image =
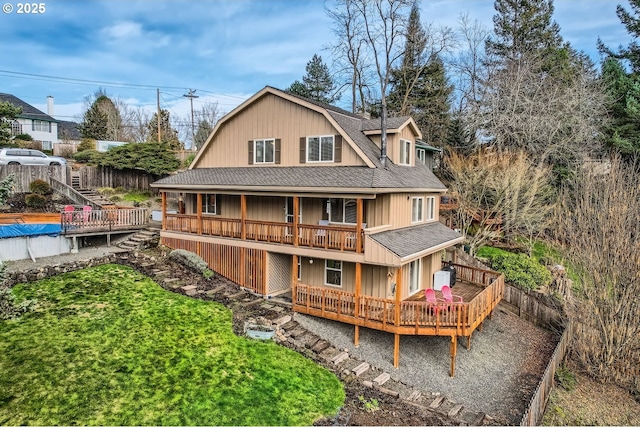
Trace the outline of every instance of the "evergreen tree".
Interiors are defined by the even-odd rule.
[[[287,90],[288,92],[314,100],[325,103],[330,104],[340,99],[339,94],[335,93],[335,84],[327,66],[322,62],[322,58],[315,53],[313,57],[306,65],[306,75],[302,77],[302,82],[296,80]]]
[[[182,149],[182,145],[179,139],[177,130],[171,127],[170,120],[170,112],[164,109],[160,109],[160,142],[168,145],[171,149],[176,150]],[[149,122],[148,126],[149,134],[149,142],[158,142],[158,114],[155,113]]]
[[[552,0],[496,0],[494,6],[497,12],[493,17],[495,37],[486,40],[486,52],[496,57],[502,62],[507,64],[519,61],[525,54],[538,53],[548,54],[561,47],[562,40],[559,34],[560,29],[557,23],[551,20],[554,10]]]
[[[441,146],[447,136],[450,118],[450,98],[453,88],[447,80],[443,62],[437,55],[426,55],[427,41],[427,36],[420,22],[418,3],[414,3],[409,16],[405,45],[402,60],[400,67],[392,70],[391,79],[391,88],[388,98],[388,105],[390,113],[400,115],[412,115],[422,133],[424,141],[431,145]]]
[[[11,139],[12,133],[12,122],[18,115],[22,113],[22,107],[17,107],[12,104],[8,102],[0,102],[0,142],[6,143]]]
[[[628,74],[619,60],[609,57],[603,64],[601,77],[607,92],[607,107],[609,112],[610,122],[603,130],[607,146],[616,150],[626,156],[640,153],[640,80],[636,73]]]
[[[625,59],[629,61],[634,72],[640,72],[640,46],[636,40],[640,35],[640,0],[628,0],[632,10],[628,11],[620,5],[617,6],[616,12],[621,22],[625,27],[627,31],[633,38],[628,47],[624,48],[620,48],[617,53],[604,45],[600,39],[598,39],[598,48],[601,52],[618,59]]]
[[[101,110],[99,105],[95,101],[88,110],[84,113],[83,120],[78,127],[83,139],[108,140],[107,120],[108,121],[106,114]]]

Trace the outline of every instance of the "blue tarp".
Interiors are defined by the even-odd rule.
[[[33,223],[29,224],[18,224],[4,225],[0,226],[0,238],[20,237],[29,236],[47,235],[54,236],[59,235],[62,229],[60,224]]]

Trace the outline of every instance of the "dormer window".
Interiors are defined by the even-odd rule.
[[[307,163],[316,162],[334,162],[334,135],[327,135],[325,136],[313,136],[307,137]]]
[[[407,140],[402,140],[401,138],[400,143],[400,153],[399,164],[404,165],[410,165],[411,163],[411,145],[412,147],[411,141]]]

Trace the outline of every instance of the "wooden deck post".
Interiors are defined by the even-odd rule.
[[[394,320],[396,331],[400,326],[400,308],[402,292],[402,268],[396,268],[396,278],[395,301],[395,313]],[[399,355],[400,335],[396,333],[394,336],[394,367],[397,368],[399,367]]]
[[[293,242],[294,246],[298,246],[299,234],[299,197],[294,195],[293,200],[293,236]]]
[[[360,305],[361,283],[361,275],[362,265],[358,261],[355,265],[355,293],[354,300],[355,298],[354,314],[356,318],[359,318],[360,312]],[[360,326],[356,325],[354,335],[354,346],[357,347],[359,346],[359,327]]]
[[[162,230],[166,230],[166,225],[167,205],[167,198],[166,193],[164,190],[161,194],[161,199],[162,219]]]
[[[356,200],[356,230],[357,228],[356,235],[356,253],[362,253],[362,237],[363,215],[363,201],[361,197]]]
[[[242,240],[246,240],[246,218],[247,214],[246,201],[246,196],[245,194],[241,194],[240,203],[241,201],[241,238]]]
[[[457,347],[457,336],[453,335],[451,337],[450,353],[451,355],[451,367],[450,376],[454,378],[455,370],[455,362]]]
[[[196,195],[197,200],[196,204],[197,206],[196,210],[198,226],[197,224],[197,232],[200,236],[201,235],[203,231],[202,214],[202,193],[197,193],[197,197]]]

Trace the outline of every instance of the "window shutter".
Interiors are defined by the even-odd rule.
[[[281,162],[281,139],[275,139],[275,144],[274,151],[275,149],[274,156],[274,163],[276,164],[280,164]]]
[[[306,163],[306,137],[301,137],[300,140],[300,163]]]
[[[217,215],[221,215],[221,203],[220,205],[221,198],[219,194],[216,194],[215,197],[215,203],[216,205],[215,210],[215,214]]]
[[[254,158],[254,141],[250,140],[248,142],[248,164],[251,165],[253,164]]]
[[[341,135],[335,135],[334,140],[334,162],[337,163],[341,163],[342,159],[342,139],[343,139]]]

